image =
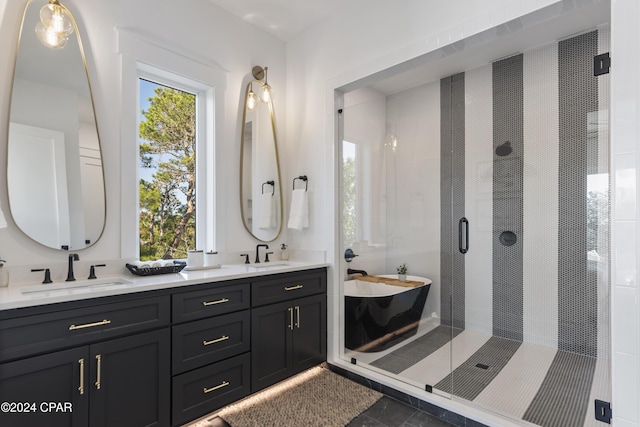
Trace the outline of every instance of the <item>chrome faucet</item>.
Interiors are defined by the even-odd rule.
[[[76,280],[74,276],[73,266],[73,262],[79,260],[79,255],[77,254],[70,254],[68,258],[68,273],[66,281],[74,281]]]
[[[258,244],[256,247],[256,256],[255,263],[260,263],[259,254],[259,249],[260,247],[264,247],[265,249],[269,249],[269,246],[266,244]],[[268,260],[268,257],[267,258]]]

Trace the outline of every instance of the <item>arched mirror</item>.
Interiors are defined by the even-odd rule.
[[[267,81],[267,67],[255,66],[252,71],[254,79],[249,82],[246,87],[241,137],[240,170],[240,200],[243,223],[248,232],[256,239],[267,242],[275,240],[279,235],[282,229],[282,191],[274,112],[270,86]]]
[[[94,244],[100,237],[104,229],[106,210],[104,179],[99,138],[85,56],[76,23],[70,11],[56,0],[27,0],[23,14],[15,63],[8,130],[7,177],[10,211],[17,226],[34,241],[51,248],[67,250],[78,250]]]

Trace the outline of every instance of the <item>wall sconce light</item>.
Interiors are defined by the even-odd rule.
[[[252,83],[254,82],[261,85],[262,91],[259,98],[263,103],[269,103],[272,98],[272,89],[268,83],[267,78],[267,73],[268,67],[254,66],[252,69],[252,74],[255,79]],[[253,85],[251,84],[250,91],[247,97],[247,108],[252,109],[257,105],[257,97],[253,90]]]
[[[68,9],[57,0],[49,0],[49,3],[43,6],[40,11],[40,21],[36,26],[35,31],[38,38],[46,47],[57,49],[63,48],[66,44],[70,35],[74,32],[75,25],[73,17]]]

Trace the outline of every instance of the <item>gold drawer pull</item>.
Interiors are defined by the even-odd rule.
[[[80,378],[79,382],[80,382],[78,389],[80,395],[84,395],[84,358],[82,358],[78,360],[80,371]]]
[[[223,381],[221,384],[211,388],[207,389],[206,386],[203,390],[203,393],[206,394],[210,392],[214,391],[227,386],[230,384],[228,381]]]
[[[283,288],[286,290],[284,291],[290,291],[299,289],[303,288],[303,286],[302,284],[299,284],[297,285]]]
[[[224,341],[229,339],[231,337],[227,336],[222,336],[222,337],[209,341],[203,341],[203,345],[206,346],[216,343]]]
[[[293,308],[290,307],[286,309],[288,310],[290,317],[290,321],[288,327],[291,330],[293,330]]]
[[[81,329],[98,326],[110,324],[111,322],[112,321],[106,319],[101,321],[97,322],[80,325],[71,325],[69,326],[69,330],[76,330]]]
[[[97,361],[97,376],[95,384],[96,389],[100,390],[101,386],[101,355],[99,354],[95,356],[95,357]]]
[[[214,301],[206,301],[202,303],[204,305],[202,306],[207,306],[219,304],[229,302],[229,299],[227,298],[222,298],[222,299]]]

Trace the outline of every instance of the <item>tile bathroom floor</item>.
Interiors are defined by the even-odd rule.
[[[434,417],[420,410],[387,396],[384,396],[368,409],[352,420],[347,427],[435,427],[447,427],[453,425]],[[231,426],[222,419],[218,417],[210,421],[212,427],[229,427]]]

